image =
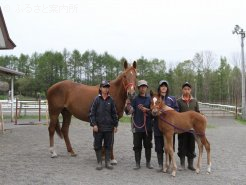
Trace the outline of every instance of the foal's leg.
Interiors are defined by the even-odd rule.
[[[163,165],[163,172],[166,173],[169,167],[169,155],[167,147],[166,149],[167,145],[167,140],[165,136],[166,135],[163,135],[164,141],[164,145],[165,159],[165,163]]]
[[[56,125],[58,121],[58,115],[60,114],[56,115],[51,115],[51,112],[50,114],[50,121],[48,129],[49,133],[50,147],[51,158],[53,158],[57,157],[57,154],[54,148],[54,137]]]
[[[71,117],[72,115],[65,109],[63,109],[62,113],[61,111],[63,118],[63,122],[61,130],[63,134],[64,138],[68,153],[72,156],[75,157],[73,156],[77,156],[77,155],[73,150],[70,142],[69,135],[69,128],[71,121]]]
[[[196,172],[197,174],[200,173],[201,163],[202,156],[203,150],[203,143],[202,145],[201,141],[200,137],[199,137],[195,135],[195,137],[198,147],[198,152],[199,150],[198,155],[198,159],[197,163]]]
[[[210,174],[211,172],[211,161],[210,148],[210,144],[207,139],[205,135],[204,137],[201,138],[201,141],[202,143],[205,147],[207,154],[207,166],[208,164],[207,169],[207,174]]]
[[[169,156],[170,154],[172,166],[172,176],[175,177],[176,175],[177,167],[176,162],[174,157],[173,144],[173,133],[167,133],[165,138],[167,142],[164,144],[166,144],[165,149],[165,151],[166,149]]]

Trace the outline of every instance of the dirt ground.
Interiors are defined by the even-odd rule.
[[[171,175],[156,171],[157,165],[157,160],[156,153],[152,149],[152,163],[156,169],[149,170],[145,166],[145,159],[144,152],[142,152],[141,169],[137,171],[133,170],[135,164],[134,159],[134,154],[132,148],[132,134],[130,130],[130,125],[122,122],[119,126],[119,130],[115,137],[115,155],[118,163],[112,171],[105,168],[101,171],[95,170],[96,164],[96,159],[92,144],[93,142],[92,131],[88,124],[75,119],[73,119],[70,129],[70,137],[73,147],[79,156],[71,157],[67,154],[64,141],[55,136],[55,147],[59,157],[50,159],[48,134],[47,125],[15,126],[10,123],[5,123],[6,132],[0,135],[0,185],[31,185],[35,184],[56,185],[83,185],[116,184],[120,185],[143,184],[177,184],[188,185],[192,184],[201,185],[211,184],[238,185],[246,184],[246,154],[245,150],[246,136],[246,126],[238,123],[234,119],[208,118],[209,127],[207,130],[207,137],[211,144],[212,160],[212,174],[206,175],[206,154],[204,150],[201,173],[197,174],[189,170],[179,171],[174,179]],[[176,153],[177,164],[180,164]]]

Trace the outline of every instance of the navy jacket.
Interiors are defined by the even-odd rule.
[[[132,129],[134,133],[137,132],[145,132],[145,127],[142,127],[144,123],[144,114],[138,107],[139,104],[142,104],[144,107],[149,108],[150,108],[150,106],[151,100],[149,96],[145,96],[145,97],[138,95],[132,101],[131,106],[132,106],[134,111],[132,115]],[[147,112],[146,115],[146,128],[148,132],[152,132],[151,116],[150,112]],[[138,128],[141,127],[143,128]]]
[[[175,97],[170,96],[166,96],[168,97],[163,98],[163,103],[164,101],[166,105],[176,110],[177,111],[179,111],[179,108]],[[154,132],[154,136],[163,136],[163,135],[160,131],[158,125],[158,119],[156,116],[153,121],[154,122],[153,124]]]
[[[117,127],[118,125],[118,118],[115,104],[111,96],[109,96],[104,100],[102,96],[99,94],[94,100],[91,106],[89,117],[90,119],[90,125],[92,126],[97,125],[99,129],[99,131],[103,132],[108,131],[112,131],[113,129],[113,127]]]

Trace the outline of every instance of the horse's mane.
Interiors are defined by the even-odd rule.
[[[130,67],[123,71],[118,75],[116,79],[112,80],[111,81],[111,82],[115,82],[121,80],[123,78],[124,74],[125,74],[131,70],[133,69],[136,73],[136,69],[132,66],[130,66]]]

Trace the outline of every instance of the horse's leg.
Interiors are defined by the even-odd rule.
[[[169,161],[169,157],[171,158],[172,170],[172,176],[175,177],[176,175],[177,167],[176,162],[174,157],[173,144],[173,133],[166,133],[165,136],[165,142],[166,140],[165,144],[166,158],[166,162],[168,165]]]
[[[51,115],[51,112],[50,114],[50,121],[48,129],[49,133],[50,147],[51,158],[53,158],[57,157],[57,154],[54,148],[54,137],[57,121],[58,123],[58,115],[60,114],[56,115]]]
[[[65,109],[63,109],[61,113],[62,113],[63,118],[63,122],[61,130],[64,137],[65,142],[67,149],[68,153],[72,156],[75,157],[73,156],[77,156],[77,155],[73,150],[70,142],[69,135],[69,127],[71,122],[71,118],[72,116],[70,112]]]
[[[198,147],[198,157],[196,171],[197,174],[200,173],[201,163],[202,156],[203,150],[203,144],[201,142],[200,136],[199,138],[196,134],[195,137]]]
[[[112,135],[112,139],[111,152],[110,150],[111,154],[111,157],[110,155],[111,160],[110,163],[114,165],[118,164],[117,163],[117,161],[114,157],[113,147],[114,145],[114,129]]]
[[[165,163],[163,165],[163,172],[166,173],[167,173],[167,171],[169,167],[169,155],[168,151],[166,147],[167,147],[167,142],[166,144],[167,140],[165,136],[166,135],[163,135],[164,141],[164,145],[165,159]]]
[[[204,145],[207,153],[207,166],[208,164],[207,169],[207,174],[210,174],[211,172],[211,161],[210,148],[210,144],[207,139],[206,136],[203,136],[201,139],[202,144]]]
[[[172,166],[172,176],[175,177],[176,175],[177,168],[176,161],[174,157],[173,142],[173,133],[169,133],[171,134],[168,134],[167,139],[168,143],[169,153],[171,160],[170,159]]]

